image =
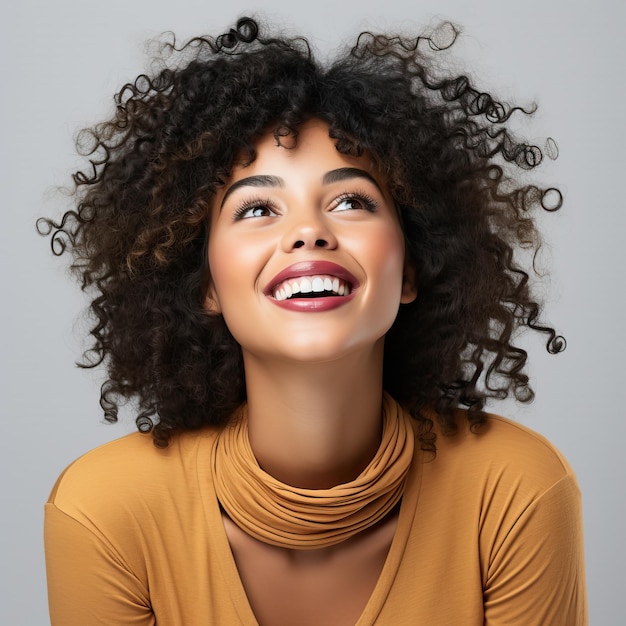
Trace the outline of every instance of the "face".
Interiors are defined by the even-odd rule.
[[[404,239],[393,202],[368,156],[352,157],[338,153],[323,121],[314,120],[300,127],[296,148],[288,149],[277,145],[271,132],[257,143],[257,160],[246,166],[234,166],[231,177],[218,192],[213,203],[209,240],[209,263],[212,282],[207,299],[207,309],[223,314],[230,331],[245,353],[261,358],[277,358],[298,361],[321,361],[338,359],[351,352],[370,349],[380,343],[395,319],[400,304],[415,299],[415,290],[410,280],[404,280]]]

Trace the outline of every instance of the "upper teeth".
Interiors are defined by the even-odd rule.
[[[273,289],[273,297],[277,300],[284,300],[298,293],[320,293],[326,291],[342,296],[350,293],[350,287],[348,283],[336,277],[324,275],[317,275],[291,279],[281,283]]]

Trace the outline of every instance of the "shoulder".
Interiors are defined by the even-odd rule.
[[[580,548],[582,532],[581,496],[573,470],[558,449],[543,436],[520,424],[496,415],[490,415],[485,425],[476,432],[470,431],[464,413],[460,412],[456,435],[446,436],[437,431],[437,449],[435,458],[426,456],[420,465],[421,478],[419,522],[441,531],[441,550],[452,541],[458,541],[457,551],[465,555],[469,545],[478,546],[484,585],[489,580],[498,564],[515,554],[530,554],[545,545],[545,565],[550,559],[550,546],[562,545],[563,550],[573,553]]]
[[[444,465],[465,466],[466,471],[470,471],[520,474],[535,482],[548,486],[573,472],[567,460],[553,444],[540,434],[518,423],[498,415],[490,414],[486,423],[475,432],[470,431],[464,412],[459,412],[458,431],[455,435],[448,436],[438,433],[436,461]]]
[[[149,435],[132,434],[94,449],[73,462],[59,477],[45,506],[44,537],[52,612],[77,617],[75,623],[91,623],[97,610],[107,624],[130,623],[132,613],[135,623],[153,623],[153,607],[170,608],[168,593],[192,571],[196,577],[204,574],[202,567],[216,549],[208,531],[205,504],[210,498],[210,472],[206,471],[215,432],[209,429],[173,435],[166,449],[156,449]],[[202,486],[207,494],[204,500],[200,493]]]
[[[212,428],[173,435],[168,448],[156,448],[150,435],[134,433],[100,446],[88,452],[69,465],[58,478],[47,501],[68,515],[82,521],[107,510],[141,506],[150,500],[159,500],[164,493],[182,489],[186,483],[193,484],[198,482],[189,479],[195,474],[198,454],[205,448],[210,448],[216,433]]]
[[[543,436],[522,425],[500,416],[490,415],[485,425],[476,432],[470,431],[464,413],[459,411],[458,431],[455,435],[447,436],[438,432],[436,457],[432,458],[426,456],[422,468],[422,485],[423,495],[429,494],[438,501],[445,498],[466,510],[471,509],[482,518],[486,514],[497,517],[502,523],[504,512],[511,523],[531,507],[543,506],[554,497],[562,497],[565,508],[579,506],[580,495],[574,472],[560,451]]]

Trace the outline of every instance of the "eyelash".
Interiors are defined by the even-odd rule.
[[[363,209],[369,212],[374,212],[378,207],[378,203],[367,193],[360,191],[354,192],[344,192],[337,197],[335,201],[335,207],[345,201],[358,201],[363,204]]]
[[[346,201],[358,201],[363,205],[362,209],[371,212],[377,211],[378,203],[368,194],[361,191],[355,192],[346,192],[339,194],[334,201],[334,209],[342,203]],[[243,202],[235,211],[233,215],[233,220],[236,221],[243,219],[245,214],[252,209],[259,208],[269,209],[270,211],[277,212],[277,207],[270,199],[253,198]]]
[[[233,215],[233,220],[236,221],[243,219],[245,214],[250,210],[256,208],[265,208],[275,212],[277,211],[277,207],[271,200],[267,199],[254,198],[245,201],[236,209]]]

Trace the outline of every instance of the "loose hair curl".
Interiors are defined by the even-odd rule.
[[[267,37],[252,18],[241,18],[234,29],[216,38],[198,36],[178,49],[175,40],[163,46],[170,60],[151,76],[143,74],[119,90],[113,117],[79,135],[78,147],[89,159],[89,168],[73,175],[76,208],[65,213],[59,222],[43,217],[38,223],[41,234],[50,235],[54,255],[70,252],[83,289],[92,294],[93,344],[80,365],[91,368],[104,362],[109,372],[100,399],[107,421],[116,422],[119,402],[134,397],[138,404],[137,427],[153,434],[155,445],[165,446],[174,431],[224,424],[246,395],[241,351],[220,316],[208,314],[203,305],[210,277],[207,261],[208,218],[214,193],[227,177],[238,154],[255,159],[254,142],[270,127],[279,142],[285,135],[296,141],[300,124],[314,116],[327,122],[339,152],[370,155],[385,178],[397,206],[419,292],[415,302],[402,306],[385,342],[384,387],[421,422],[421,447],[434,450],[433,424],[425,409],[433,407],[445,433],[456,430],[455,410],[462,405],[473,429],[485,421],[485,399],[511,395],[524,402],[534,397],[524,367],[528,353],[512,343],[516,331],[524,327],[546,334],[548,352],[562,351],[565,341],[551,328],[538,323],[540,306],[529,289],[529,275],[515,256],[520,246],[536,251],[540,243],[531,214],[532,208],[559,209],[562,200],[559,191],[521,183],[520,172],[540,165],[544,151],[514,138],[506,125],[513,112],[533,113],[501,103],[475,87],[467,76],[440,77],[432,60],[433,50],[450,47],[458,32],[450,23],[418,39],[362,33],[353,49],[329,64],[316,62],[305,38]]]

